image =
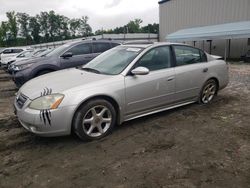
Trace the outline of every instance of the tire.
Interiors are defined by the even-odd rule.
[[[72,125],[75,133],[81,140],[86,141],[96,140],[102,138],[111,133],[115,125],[116,121],[116,112],[114,106],[109,102],[105,100],[101,99],[94,99],[89,101],[80,107],[77,111],[74,117],[73,121],[73,125]]]
[[[36,77],[49,73],[54,71],[52,70],[41,70],[43,71],[39,71],[36,75],[35,77]]]
[[[202,88],[201,93],[200,91],[199,103],[202,104],[207,104],[211,103],[211,102],[217,94],[218,89],[218,85],[216,81],[213,79],[211,79],[207,81],[206,82]]]

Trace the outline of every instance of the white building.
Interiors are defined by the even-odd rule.
[[[246,21],[250,21],[250,0],[159,0],[159,11],[160,17],[159,22],[160,28],[159,35],[160,41],[166,41],[166,37],[170,34],[182,29],[205,26],[221,24],[236,22]],[[241,55],[246,53],[250,48],[250,41],[249,37],[244,39],[233,39],[229,41],[228,48],[228,53],[231,58],[239,58]],[[225,40],[215,40],[217,41],[212,41],[211,52],[213,54],[224,56]],[[205,41],[203,44],[203,41],[195,42],[196,47],[204,48],[206,51],[210,52],[210,41]],[[194,42],[188,42],[186,43],[194,45]]]

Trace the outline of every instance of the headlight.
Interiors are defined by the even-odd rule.
[[[62,94],[50,94],[52,95],[43,96],[36,99],[30,103],[29,108],[39,110],[43,110],[54,109],[58,108],[58,107],[62,101],[64,97],[64,95]]]
[[[14,69],[16,71],[18,71],[26,69],[30,67],[33,63],[27,63],[29,64],[18,65],[14,66],[13,70]]]

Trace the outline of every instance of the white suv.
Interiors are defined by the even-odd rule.
[[[4,49],[0,55],[0,60],[2,68],[3,67],[7,67],[8,58],[9,59],[10,59],[23,51],[27,49],[23,48],[7,48],[5,49]]]

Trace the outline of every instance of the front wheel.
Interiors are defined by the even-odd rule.
[[[76,113],[73,121],[73,125],[74,131],[79,138],[86,141],[99,139],[107,135],[112,131],[116,121],[116,112],[112,104],[109,102],[105,100],[101,99],[96,99],[88,102],[82,105],[78,111]]]
[[[199,102],[203,104],[207,104],[211,102],[217,93],[218,87],[218,86],[215,80],[213,79],[211,79],[207,81],[204,85],[200,94]]]

